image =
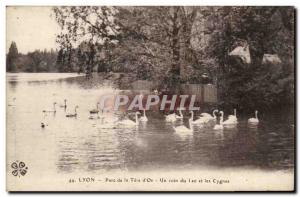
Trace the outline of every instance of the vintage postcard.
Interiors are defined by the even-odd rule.
[[[6,13],[6,171],[7,191],[242,191],[295,191],[295,184],[295,15],[295,7],[256,6],[47,6],[6,6]]]

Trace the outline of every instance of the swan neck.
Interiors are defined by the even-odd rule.
[[[138,114],[136,112],[135,117],[135,122],[138,123]]]
[[[256,110],[255,114],[255,118],[258,119],[258,112]]]
[[[213,113],[213,118],[216,118],[216,114],[214,114],[218,111],[214,110]]]
[[[222,112],[221,111],[220,124],[220,125],[223,124],[224,117],[224,113]]]
[[[190,130],[193,130],[192,123],[193,120],[191,118],[189,121],[189,126]]]

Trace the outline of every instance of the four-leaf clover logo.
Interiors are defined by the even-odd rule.
[[[12,174],[15,176],[19,176],[20,178],[20,175],[23,176],[27,173],[28,168],[25,164],[25,163],[21,161],[22,162],[17,161],[15,163],[14,161],[11,165],[12,169],[13,169]]]

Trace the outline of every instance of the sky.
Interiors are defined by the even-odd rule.
[[[41,7],[19,6],[8,6],[6,9],[6,52],[8,52],[9,47],[12,41],[15,41],[19,52],[24,53],[31,52],[37,49],[43,50],[45,49],[50,50],[51,48],[56,49],[57,45],[55,42],[56,36],[60,31],[59,27],[55,20],[55,16],[51,10],[51,7]]]

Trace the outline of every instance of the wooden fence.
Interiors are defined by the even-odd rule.
[[[196,102],[205,103],[217,103],[217,89],[215,85],[199,84],[181,84],[180,87],[180,94],[189,95],[196,95]],[[155,82],[143,80],[138,80],[134,82],[133,81],[132,86],[133,90],[143,92],[151,92],[151,90],[156,89],[157,86]]]
[[[217,101],[217,89],[215,85],[197,84],[181,84],[181,94],[192,95],[196,95],[196,100],[197,102],[206,103],[216,103]]]

